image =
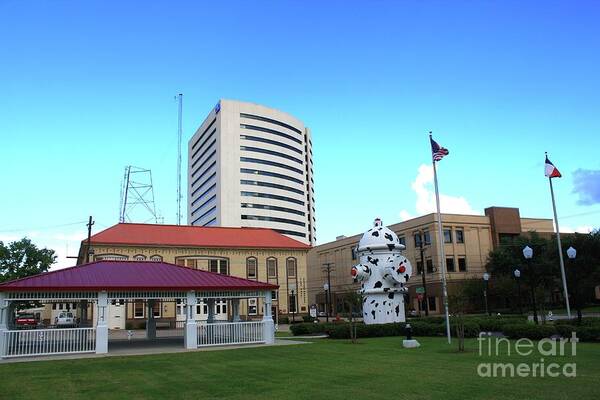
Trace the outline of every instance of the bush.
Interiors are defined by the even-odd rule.
[[[405,323],[377,324],[368,325],[361,323],[356,323],[356,329],[357,337],[373,337],[396,336],[400,336],[405,335]],[[350,324],[346,323],[342,324],[338,323],[329,327],[326,331],[330,338],[337,339],[346,339],[350,338]]]
[[[418,322],[423,322],[431,324],[436,324],[445,323],[445,317],[443,316],[429,316],[431,317],[426,317],[414,318],[409,321],[411,324],[413,321]]]
[[[294,336],[316,334],[320,334],[327,333],[329,329],[335,326],[331,323],[298,323],[290,326],[290,330]],[[338,325],[343,325],[341,324],[335,324]]]
[[[579,340],[585,342],[600,341],[600,327],[596,326],[580,326],[561,324],[556,325],[556,329],[560,335],[564,338],[571,338],[572,332],[576,332],[576,335]]]
[[[534,340],[539,340],[544,338],[548,338],[558,333],[554,325],[538,325],[526,323],[522,323],[518,324],[505,324],[502,330],[505,335],[512,339],[526,338]]]
[[[411,321],[410,324],[412,328],[412,334],[415,336],[439,336],[444,335],[446,331],[444,323],[429,323],[424,320],[422,321]]]
[[[477,323],[472,321],[466,320],[464,323],[464,337],[467,338],[473,338],[478,337],[481,330],[480,325]],[[453,336],[456,334],[456,326],[453,324],[451,324],[452,329],[451,332]]]
[[[527,317],[518,315],[511,315],[509,316],[491,316],[471,317],[467,317],[467,320],[476,323],[480,326],[481,331],[489,332],[490,331],[502,331],[504,326],[508,324],[512,324],[527,323]]]
[[[309,315],[305,315],[303,316],[302,317],[303,321],[306,322],[312,322],[316,319],[314,318]]]
[[[600,326],[600,318],[588,317],[584,318],[582,318],[582,321],[580,326]],[[575,318],[570,320],[566,319],[562,320],[557,320],[553,323],[556,325],[570,325],[574,326],[579,325],[578,322],[577,318]]]
[[[278,319],[278,323],[281,324],[289,324],[289,318],[286,316],[280,316]]]

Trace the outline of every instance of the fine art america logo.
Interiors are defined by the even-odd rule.
[[[479,363],[477,367],[477,373],[481,377],[576,377],[576,362],[556,362],[556,357],[576,357],[577,336],[573,331],[571,338],[551,339],[543,339],[536,343],[529,339],[523,338],[512,342],[505,338],[494,337],[481,333],[477,340],[479,344],[479,357],[490,357],[490,362]],[[524,357],[528,360],[509,362],[493,362],[493,357],[504,358],[508,357]],[[543,357],[553,357],[548,361]],[[530,360],[534,356],[534,361]]]

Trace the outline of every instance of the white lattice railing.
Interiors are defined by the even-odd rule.
[[[237,322],[215,323],[204,323],[198,325],[198,347],[225,345],[259,343],[265,343],[263,325],[263,321],[254,321],[252,322]]]
[[[0,352],[1,357],[20,357],[59,354],[96,352],[96,328],[68,328],[66,329],[46,329],[18,330],[4,331],[4,345]]]

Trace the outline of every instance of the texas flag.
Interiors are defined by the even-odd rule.
[[[559,171],[552,163],[548,158],[546,154],[545,167],[545,176],[551,178],[560,177],[558,178],[562,177],[561,173]]]

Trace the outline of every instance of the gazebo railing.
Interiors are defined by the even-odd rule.
[[[96,351],[96,328],[67,328],[65,329],[44,329],[22,330],[11,330],[3,332],[4,338],[4,345],[0,352],[0,356],[5,358],[14,357],[22,357],[46,355],[80,353],[92,353]]]
[[[198,347],[218,346],[242,344],[265,343],[263,321],[253,321],[251,322],[234,322],[212,323],[204,323],[198,325]]]

